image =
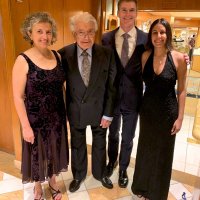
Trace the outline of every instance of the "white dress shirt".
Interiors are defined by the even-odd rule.
[[[129,32],[126,33],[128,33],[130,37],[128,39],[129,46],[128,57],[130,58],[132,55],[135,49],[136,45],[137,34],[136,29],[134,26]],[[125,33],[120,26],[119,29],[115,35],[115,43],[117,52],[120,58],[121,58],[121,54],[123,41],[124,40],[122,35]]]
[[[82,49],[77,45],[77,52],[78,66],[80,73],[81,75],[82,73],[82,64],[83,56],[81,55],[84,50]],[[92,48],[90,48],[85,51],[88,53],[88,58],[91,65],[92,57]]]

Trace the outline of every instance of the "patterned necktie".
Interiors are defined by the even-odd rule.
[[[82,75],[81,73],[83,81],[86,87],[87,87],[89,83],[90,73],[91,67],[88,57],[88,53],[85,51],[83,51],[81,55],[83,56],[82,65]]]
[[[124,39],[123,41],[121,53],[121,61],[123,66],[125,67],[129,59],[128,57],[129,47],[128,38],[131,36],[127,33],[125,33],[122,35]]]

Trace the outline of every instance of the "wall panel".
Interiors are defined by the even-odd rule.
[[[15,46],[15,50],[16,58],[18,54],[24,51],[28,48],[31,46],[23,39],[23,38],[20,32],[20,28],[21,24],[25,17],[29,12],[29,4],[28,0],[23,0],[23,2],[19,2],[15,0],[10,0],[11,7],[11,11],[13,33]]]
[[[0,64],[1,68],[0,79],[0,114],[1,112],[0,119],[0,139],[1,137],[0,144],[0,149],[5,151],[13,153],[14,151],[14,147],[13,142],[9,142],[12,141],[13,141],[11,127],[12,124],[10,115],[11,111],[9,103],[10,102],[8,94],[8,85],[4,83],[7,83],[7,78],[6,61],[5,52],[4,39],[4,35],[2,31],[3,26],[2,22],[2,18],[0,15],[0,47],[1,45],[0,52]],[[1,9],[0,11],[1,13]]]
[[[191,11],[196,11],[200,10],[200,7],[199,0],[164,0],[153,0],[149,1],[145,0],[139,0],[138,3],[138,9],[141,10],[155,10],[160,11],[165,10],[165,11],[169,10],[184,11],[184,10]]]
[[[9,2],[6,0],[0,0],[0,47],[1,45],[0,52],[0,64],[1,68],[0,79],[0,132],[0,149],[10,153],[12,153],[20,151],[21,144],[19,126],[19,121],[17,117],[13,102],[11,82],[11,78],[12,68],[14,61],[14,41],[12,27],[11,23],[10,8]],[[12,139],[16,138],[17,136],[19,144]],[[20,154],[18,158],[16,155],[16,159],[20,159]]]
[[[200,5],[199,0],[177,0],[177,9],[182,10],[195,11],[199,11],[200,9]]]

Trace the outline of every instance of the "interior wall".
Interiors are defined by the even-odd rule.
[[[145,0],[139,0],[138,3],[138,9],[141,10],[155,10],[159,11],[168,10],[185,11],[183,10],[192,11],[196,11],[200,10],[200,7],[199,0],[164,0],[153,0],[149,1]]]
[[[19,121],[17,117],[12,99],[11,75],[12,71],[12,67],[14,60],[14,51],[13,40],[10,15],[9,2],[5,0],[0,0],[0,56],[0,64],[1,68],[0,79],[0,150],[10,153],[14,153],[16,146],[13,138],[19,134],[20,134],[19,127]],[[20,159],[20,154],[19,157]]]
[[[50,48],[57,50],[65,45],[75,42],[69,28],[69,21],[70,17],[77,13],[82,11],[87,12],[85,11],[92,13],[94,17],[98,20],[100,16],[99,12],[100,0],[84,0],[84,4],[82,0],[58,0],[60,1],[54,0],[44,0],[41,5],[40,0],[27,0],[22,2],[15,1],[11,1],[11,9],[13,29],[15,30],[14,39],[15,37],[16,55],[17,55],[30,47],[30,45],[25,41],[23,39],[19,29],[22,22],[26,15],[30,13],[38,11],[42,11],[49,12],[55,20],[57,25],[57,31],[58,35],[57,42]],[[98,41],[98,36],[97,39]]]
[[[13,143],[8,141],[10,141],[10,139],[6,137],[8,137],[8,133],[11,132],[11,128],[10,123],[11,125],[11,119],[8,113],[10,113],[10,108],[9,101],[7,93],[8,89],[8,85],[3,84],[6,82],[7,82],[7,73],[5,52],[4,40],[4,36],[2,28],[3,27],[2,22],[2,17],[1,13],[2,11],[0,8],[0,47],[1,45],[0,52],[0,66],[2,66],[4,67],[1,67],[0,80],[0,113],[2,113],[0,116],[0,138],[2,138],[0,141],[0,149],[3,150],[10,152],[14,152],[12,151],[14,150]]]
[[[26,15],[32,12],[39,11],[48,11],[55,18],[58,30],[58,40],[51,48],[56,50],[70,43],[74,42],[74,40],[69,29],[69,18],[73,15],[81,11],[86,11],[92,13],[99,23],[99,30],[96,41],[99,42],[101,37],[105,15],[105,0],[54,0],[43,0],[43,3],[39,0],[25,0],[21,1],[17,0],[0,0],[0,67],[1,65],[0,81],[0,148],[11,153],[15,153],[17,160],[20,160],[21,154],[21,142],[19,121],[16,114],[12,98],[11,76],[13,63],[17,55],[30,47],[30,46],[27,42],[23,40],[22,36],[19,30],[21,23]],[[200,4],[198,4],[197,0],[184,1],[174,0],[167,0],[171,6],[179,4],[181,10],[195,10],[200,9]],[[138,3],[139,9],[146,8],[150,9],[151,7],[159,10],[164,8],[164,1],[153,0],[151,1],[140,0]]]

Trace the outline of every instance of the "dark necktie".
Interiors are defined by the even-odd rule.
[[[129,58],[128,57],[129,47],[128,38],[131,36],[127,33],[125,33],[122,35],[124,39],[123,41],[121,53],[121,61],[123,66],[125,67],[127,63]]]
[[[90,73],[91,67],[88,57],[88,53],[85,51],[83,51],[81,55],[83,56],[82,65],[81,73],[83,81],[86,87],[87,87],[89,83]]]

